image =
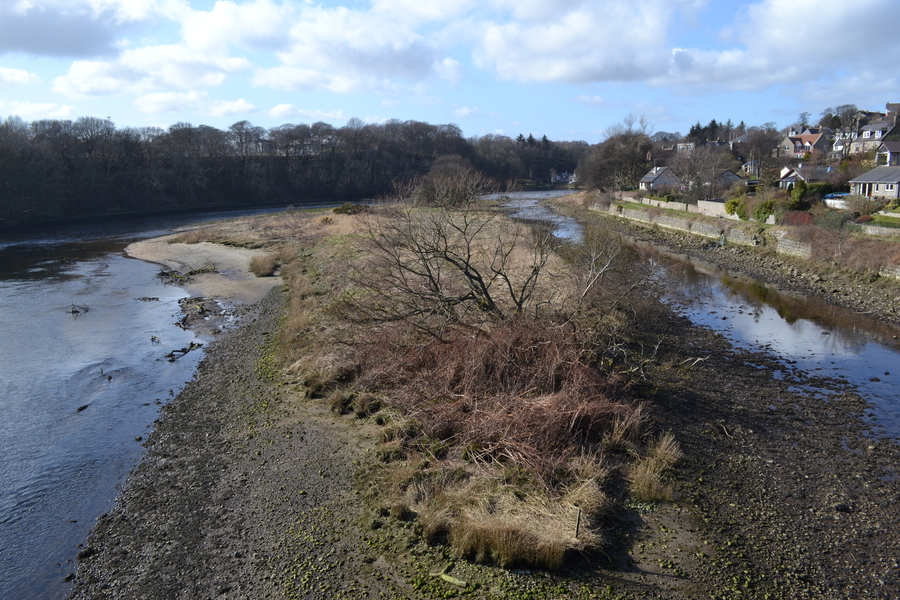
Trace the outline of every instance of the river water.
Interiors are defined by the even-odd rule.
[[[637,246],[638,252],[654,255],[659,261],[663,288],[669,290],[664,300],[695,324],[711,328],[726,337],[737,347],[755,351],[765,351],[779,359],[782,368],[771,372],[772,377],[783,378],[793,375],[805,375],[830,379],[829,386],[808,386],[802,390],[827,402],[828,397],[843,391],[855,391],[870,404],[867,413],[872,435],[900,441],[900,329],[864,315],[829,305],[816,298],[780,293],[775,289],[748,278],[735,277],[715,268],[696,264],[684,258],[662,255],[652,246]],[[580,239],[582,228],[575,220],[560,217],[541,202],[567,192],[543,192],[539,193],[514,194],[512,205],[516,217],[549,221],[557,224],[557,236],[574,240]]]
[[[247,213],[224,213],[106,224],[101,227],[57,228],[0,240],[0,456],[0,599],[63,598],[70,589],[64,578],[75,571],[75,556],[97,517],[112,507],[117,490],[142,455],[142,444],[162,406],[192,377],[202,352],[194,352],[171,364],[162,357],[169,351],[189,345],[195,336],[175,326],[184,291],[157,281],[158,266],[125,257],[122,251],[129,242],[167,233],[174,227],[192,221]],[[759,283],[672,258],[660,259],[670,293],[667,301],[695,323],[715,329],[743,348],[767,351],[781,360],[782,368],[771,375],[780,378],[797,372],[830,377],[862,395],[870,404],[869,416],[874,434],[900,439],[900,349],[897,329],[809,299],[781,294]],[[518,217],[555,221],[559,236],[577,240],[582,229],[575,221],[559,218],[539,203],[557,193],[516,194],[513,204]],[[825,403],[832,390],[807,388]],[[86,306],[89,310],[72,315],[72,305]]]
[[[57,227],[0,238],[0,489],[0,599],[64,598],[70,586],[65,580],[74,571],[77,552],[97,518],[112,507],[119,486],[142,455],[142,446],[163,404],[177,394],[193,374],[203,352],[193,352],[172,363],[163,356],[196,340],[193,334],[174,325],[180,315],[178,300],[187,295],[178,287],[163,285],[156,276],[160,266],[126,257],[123,250],[132,241],[169,233],[171,228],[191,222],[251,213],[249,211],[176,216],[108,223],[101,226]]]

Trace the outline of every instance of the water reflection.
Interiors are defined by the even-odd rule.
[[[819,298],[781,292],[775,288],[758,281],[691,260],[687,256],[662,252],[650,244],[634,243],[636,249],[663,267],[654,276],[654,282],[666,291],[663,299],[696,324],[707,327],[727,337],[737,347],[753,351],[765,350],[781,360],[782,368],[771,373],[777,378],[816,376],[827,379],[829,387],[804,385],[802,391],[825,401],[835,393],[834,389],[856,392],[871,404],[870,416],[873,433],[900,441],[900,328],[863,314],[830,305]],[[531,219],[544,219],[565,224],[563,230],[574,232],[568,239],[578,240],[582,229],[570,219],[562,219],[541,203],[547,196],[513,194],[514,216]]]

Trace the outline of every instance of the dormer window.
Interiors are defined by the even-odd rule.
[[[869,138],[871,135],[871,131],[865,131],[863,135],[864,138]]]
[[[883,131],[879,130],[875,132],[875,136],[876,138],[880,138],[882,134],[882,132]]]

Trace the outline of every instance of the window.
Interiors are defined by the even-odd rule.
[[[888,191],[893,191],[894,189],[894,184],[885,184],[885,190]]]
[[[865,131],[863,135],[864,138],[869,138],[871,134],[871,131]]]

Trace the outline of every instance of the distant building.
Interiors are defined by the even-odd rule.
[[[900,198],[900,166],[882,166],[874,169],[850,181],[851,189],[853,194],[857,195],[880,198],[893,199]]]
[[[650,191],[657,190],[664,187],[677,187],[681,185],[681,182],[668,167],[653,167],[639,182],[639,189],[645,191]]]

